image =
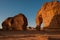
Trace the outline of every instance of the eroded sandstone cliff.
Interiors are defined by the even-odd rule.
[[[60,2],[58,1],[55,1],[51,2],[46,2],[38,12],[36,16],[36,27],[38,24],[38,28],[41,24],[42,23],[43,23],[45,28],[49,27],[50,28],[58,28],[59,27],[60,29]],[[40,18],[39,19],[39,17],[40,17]],[[42,22],[42,20],[43,20],[43,21]]]

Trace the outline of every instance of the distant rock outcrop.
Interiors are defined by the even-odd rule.
[[[7,18],[3,23],[2,21],[2,26],[3,30],[26,30],[27,28],[28,22],[26,17],[24,16],[26,15],[19,13],[21,14],[15,15],[17,16]]]
[[[26,30],[34,30],[34,28],[30,26],[26,28],[28,29]]]
[[[44,25],[44,28],[56,28],[60,27],[60,2],[58,1],[52,1],[54,2],[49,2],[45,3],[42,7],[38,12],[36,16],[36,29],[37,27],[39,31],[40,29],[41,23],[45,24]],[[58,15],[59,15],[59,16],[58,17]]]

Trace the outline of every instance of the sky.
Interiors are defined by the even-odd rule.
[[[20,13],[23,13],[27,18],[28,22],[28,26],[30,26],[35,27],[36,25],[35,21],[36,15],[38,11],[42,6],[45,2],[49,2],[53,0],[0,0],[0,28],[2,28],[1,24],[6,18],[15,16],[16,15]],[[59,0],[59,1],[60,1],[60,0]]]

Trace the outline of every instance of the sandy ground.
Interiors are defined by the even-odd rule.
[[[54,40],[60,40],[60,33],[54,32],[48,32],[36,31],[0,31],[0,40],[49,40],[47,39]],[[54,39],[51,39],[52,38]]]

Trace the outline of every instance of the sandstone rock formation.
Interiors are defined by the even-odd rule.
[[[2,22],[2,26],[3,30],[12,30],[11,27],[11,22],[13,17],[8,17],[7,19]]]
[[[27,28],[28,23],[27,19],[24,14],[21,14],[21,13],[17,15],[16,16],[7,18],[4,22],[2,22],[3,31],[4,30],[26,30]]]
[[[39,27],[39,30],[42,22],[44,24],[44,28],[60,28],[60,2],[58,1],[52,1],[54,2],[49,2],[45,3],[42,7],[38,12],[36,16],[36,25],[38,29]]]
[[[17,14],[19,15],[14,16],[12,20],[12,27],[16,30],[26,30],[27,28],[28,22],[27,21],[27,17],[26,19],[25,15],[21,14]]]

